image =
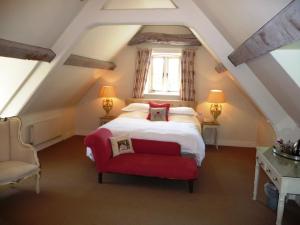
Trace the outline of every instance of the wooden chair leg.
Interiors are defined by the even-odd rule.
[[[98,183],[100,183],[101,185],[102,181],[102,177],[103,177],[102,173],[98,173]]]
[[[193,180],[189,180],[188,183],[189,189],[189,193],[193,193],[193,187],[194,181]]]
[[[40,173],[39,171],[36,175],[36,194],[39,194],[40,192]]]

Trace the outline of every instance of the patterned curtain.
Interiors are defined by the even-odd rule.
[[[188,101],[194,101],[195,99],[195,95],[194,78],[195,74],[194,65],[195,53],[195,49],[184,49],[182,53],[181,68],[181,73],[182,71],[181,78],[181,87],[180,92],[181,100]]]
[[[135,98],[142,98],[143,96],[145,85],[146,85],[147,77],[148,72],[151,60],[151,56],[152,50],[150,49],[138,49],[136,63],[136,69],[135,71],[136,75],[134,83],[133,96]]]

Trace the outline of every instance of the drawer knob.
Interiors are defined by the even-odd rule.
[[[273,181],[278,181],[277,177],[275,177],[274,176]]]
[[[266,169],[266,172],[270,173],[272,171],[270,169]]]

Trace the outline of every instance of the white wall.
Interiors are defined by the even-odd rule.
[[[226,102],[223,106],[223,110],[222,114],[219,118],[220,123],[222,124],[220,134],[220,145],[245,146],[255,146],[256,144],[258,123],[261,115],[256,109],[248,98],[234,83],[227,73],[219,74],[213,69],[217,63],[204,47],[199,47],[196,54],[196,58],[195,69],[197,73],[195,82],[196,92],[196,99],[199,103],[197,110],[203,112],[206,117],[210,117],[209,108],[209,104],[205,102],[210,89],[220,89],[224,90],[226,97]],[[105,115],[102,106],[101,99],[97,97],[99,89],[102,85],[110,84],[114,86],[119,98],[115,100],[115,106],[112,114],[118,115],[121,109],[124,105],[124,99],[131,97],[133,86],[136,53],[137,47],[126,46],[114,59],[117,66],[116,70],[106,74],[100,78],[98,83],[93,86],[80,102],[77,107],[76,114],[76,129],[78,134],[86,134],[99,126],[99,117]]]

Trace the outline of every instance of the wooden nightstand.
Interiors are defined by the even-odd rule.
[[[218,122],[214,121],[201,121],[201,132],[203,137],[204,131],[206,129],[212,129],[214,132],[214,146],[215,144],[217,151],[218,149],[218,130],[220,126],[220,124]],[[205,140],[204,141],[205,143]]]
[[[102,116],[104,117],[100,117],[99,120],[99,125],[101,126],[107,123],[108,122],[109,122],[117,117],[115,116]]]

